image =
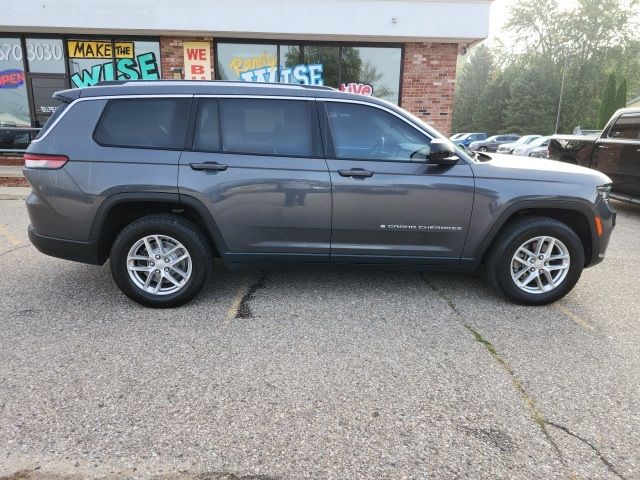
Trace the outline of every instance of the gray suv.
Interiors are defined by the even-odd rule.
[[[119,82],[58,92],[53,96],[63,102],[25,154],[25,174],[34,189],[26,201],[31,223],[28,236],[43,254],[100,265],[108,259],[116,283],[129,298],[147,306],[168,307],[183,304],[197,295],[209,278],[216,256],[229,268],[252,267],[266,268],[292,264],[347,264],[416,267],[428,270],[473,271],[482,266],[490,282],[510,300],[535,306],[556,301],[573,288],[585,267],[602,261],[616,217],[607,199],[611,180],[597,171],[553,161],[517,159],[464,152],[418,118],[383,100],[313,86],[220,82],[157,81],[153,82]]]

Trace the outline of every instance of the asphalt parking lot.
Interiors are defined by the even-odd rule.
[[[537,478],[640,479],[640,208],[617,203],[618,221],[605,263],[586,271],[575,290],[556,305],[538,308],[514,306],[499,297],[475,276],[351,270],[323,271],[224,272],[220,268],[204,294],[185,308],[161,311],[142,308],[125,298],[113,285],[108,267],[89,266],[46,257],[29,245],[26,234],[28,219],[22,201],[0,200],[0,477],[18,478],[307,479]]]

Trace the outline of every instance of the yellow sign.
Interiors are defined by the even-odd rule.
[[[211,72],[212,68],[211,61],[210,46],[209,42],[183,42],[184,62],[184,78],[188,80],[211,80]]]
[[[264,52],[262,55],[255,57],[233,57],[229,65],[238,75],[242,72],[259,69],[265,67],[277,67],[277,57]]]
[[[113,43],[109,41],[93,41],[67,40],[68,54],[69,58],[88,59],[111,59],[115,57],[116,59],[127,58],[134,58],[134,42],[117,42]]]

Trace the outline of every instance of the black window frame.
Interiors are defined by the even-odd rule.
[[[92,133],[92,138],[95,143],[105,148],[121,148],[132,149],[153,150],[176,151],[183,151],[189,137],[189,133],[193,128],[191,120],[193,116],[193,95],[170,95],[162,96],[146,95],[133,96],[113,98],[107,100],[97,121]],[[96,137],[96,133],[102,124],[104,117],[108,111],[110,106],[113,102],[124,101],[147,100],[154,99],[184,100],[190,104],[186,112],[184,137],[179,147],[165,147],[141,146],[131,145],[109,144],[100,142]]]
[[[618,121],[624,117],[633,117],[638,118],[638,122],[640,125],[640,113],[636,112],[625,112],[618,115],[607,130],[605,138],[609,140],[613,140],[629,142],[633,142],[637,143],[640,142],[640,138],[636,139],[613,137],[612,138],[611,133],[618,122]]]
[[[187,134],[188,142],[185,146],[185,150],[201,153],[210,153],[236,155],[246,155],[264,157],[299,158],[320,159],[324,159],[324,149],[320,137],[320,130],[318,118],[318,111],[317,103],[314,98],[304,97],[276,97],[233,95],[195,95],[191,111],[190,129]],[[224,150],[224,139],[222,133],[222,101],[226,99],[245,100],[251,101],[256,99],[273,101],[282,100],[307,102],[307,107],[309,118],[309,133],[311,141],[311,155],[305,155],[270,154],[241,152]],[[219,150],[215,151],[196,149],[194,147],[195,131],[197,124],[197,114],[201,100],[217,99],[218,103],[218,121],[219,143]]]
[[[329,120],[327,108],[327,103],[341,103],[354,104],[377,109],[391,116],[397,116],[387,109],[373,103],[353,101],[338,101],[330,99],[317,100],[321,105],[317,106],[320,117],[320,123],[322,139],[324,144],[326,154],[325,159],[335,160],[361,162],[372,162],[401,163],[415,165],[423,164],[428,165],[427,161],[404,160],[388,159],[364,158],[344,158],[336,156],[335,146]],[[413,128],[419,133],[425,136],[431,142],[437,137],[433,137],[410,121],[399,118],[397,119],[406,123],[409,127]]]

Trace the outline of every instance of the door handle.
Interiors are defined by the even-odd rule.
[[[190,167],[194,170],[203,171],[205,170],[210,171],[224,171],[229,167],[225,164],[220,164],[216,162],[205,162],[203,163],[189,163]]]
[[[370,171],[358,168],[353,168],[355,169],[345,170],[338,170],[338,174],[343,177],[372,177],[374,173],[373,171]]]
[[[603,145],[598,145],[598,148],[604,150],[608,150],[609,148],[609,146]]]

